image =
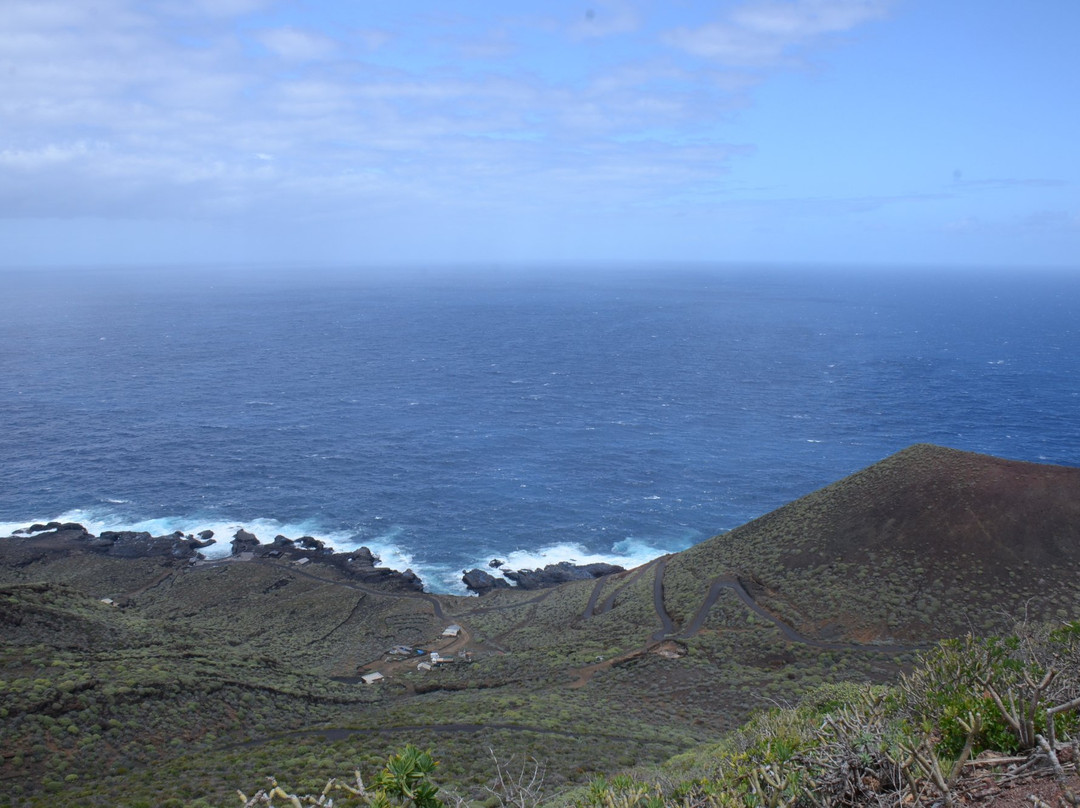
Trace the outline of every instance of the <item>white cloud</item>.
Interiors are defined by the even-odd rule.
[[[1070,235],[1080,233],[1080,212],[1074,212],[1058,209],[1042,209],[1020,215],[984,217],[969,215],[946,221],[937,228],[943,232],[960,235],[1007,234],[1011,237],[1037,235],[1041,238],[1056,235]]]
[[[499,30],[482,37],[464,41],[459,45],[458,50],[461,55],[469,59],[504,59],[517,52],[517,47],[507,31]]]
[[[789,58],[792,51],[822,36],[847,32],[862,24],[883,17],[891,4],[889,0],[793,0],[789,2],[753,2],[736,8],[722,20],[696,28],[680,28],[667,32],[663,40],[675,48],[731,66],[742,67],[763,67],[778,64]]]
[[[53,31],[53,30],[78,27],[106,19],[114,19],[119,15],[126,15],[126,4],[120,0],[105,0],[95,4],[72,2],[72,0],[6,0],[0,7],[0,30],[12,31],[19,30]]]
[[[0,96],[0,217],[72,216],[213,218],[218,217],[339,217],[421,205],[430,210],[619,210],[708,195],[743,149],[719,142],[709,127],[738,104],[750,80],[721,82],[714,73],[659,54],[590,71],[579,80],[565,81],[500,60],[504,53],[528,48],[528,34],[503,20],[454,22],[456,35],[447,48],[446,27],[412,31],[364,27],[323,32],[309,25],[269,26],[256,17],[239,27],[198,13],[198,5],[184,5],[185,18],[151,16],[134,0],[103,0],[103,16],[85,15],[79,3],[42,0],[44,12],[21,0],[12,0],[12,25],[0,26],[0,74],[10,78]],[[842,4],[804,1],[794,5],[745,5],[724,24],[757,33],[770,49],[857,23],[837,10]],[[642,21],[631,3],[613,0],[594,4],[594,18],[579,21],[567,43],[567,27],[544,29],[543,36],[561,48],[603,48],[606,36],[642,30]],[[409,48],[439,47],[452,56],[438,67],[410,67]],[[453,60],[470,43],[488,44],[482,67]],[[254,14],[264,3],[240,0],[222,5],[215,13]],[[279,58],[269,58],[252,44],[259,43]],[[157,5],[178,16],[180,5]]]
[[[375,51],[383,47],[394,39],[393,34],[384,30],[372,28],[353,31],[349,35],[350,38],[360,43],[363,48],[369,51]]]
[[[268,49],[284,59],[294,61],[309,61],[330,58],[338,52],[338,43],[326,36],[292,27],[283,27],[261,31],[257,36],[260,42]]]
[[[826,33],[843,32],[883,15],[887,9],[887,3],[882,0],[803,0],[793,3],[773,3],[749,5],[736,9],[732,15],[732,20],[741,27],[765,35],[769,35],[795,41]]]
[[[10,149],[0,150],[0,167],[24,171],[31,171],[68,163],[83,158],[92,151],[91,147],[84,143],[75,143],[68,145],[50,144],[32,149]]]
[[[964,180],[958,172],[954,177],[950,187],[958,189],[989,190],[995,190],[1019,188],[1058,188],[1067,187],[1070,183],[1059,179],[1037,178],[992,178],[976,180]]]
[[[1080,213],[1057,210],[1040,210],[1025,216],[1021,222],[1021,226],[1028,229],[1054,231],[1075,232],[1080,231]]]
[[[276,4],[276,0],[159,0],[154,5],[158,11],[180,17],[203,18],[225,18],[249,15],[268,8]]]

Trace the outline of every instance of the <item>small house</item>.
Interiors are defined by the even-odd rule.
[[[382,680],[385,678],[380,672],[372,672],[361,677],[362,682],[368,685],[373,684]]]
[[[449,638],[454,638],[458,637],[462,629],[459,625],[454,624],[449,626],[443,631],[442,636]]]
[[[432,664],[425,661],[421,661],[417,666],[417,671],[430,672],[433,668]]]

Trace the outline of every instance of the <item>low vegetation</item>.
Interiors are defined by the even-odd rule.
[[[966,638],[944,642],[920,656],[914,669],[891,686],[847,684],[819,686],[802,697],[796,706],[763,711],[719,742],[673,758],[664,764],[596,778],[586,786],[552,795],[543,791],[543,768],[534,761],[517,769],[502,765],[492,753],[494,775],[481,791],[464,796],[452,788],[438,789],[432,782],[435,759],[411,746],[392,756],[367,790],[358,770],[353,781],[330,779],[317,794],[292,794],[273,781],[250,799],[241,794],[245,808],[282,799],[294,805],[323,805],[336,790],[345,793],[333,804],[367,806],[411,805],[420,808],[459,804],[488,795],[489,808],[530,808],[546,803],[587,808],[659,808],[665,806],[732,808],[770,808],[804,806],[857,806],[950,805],[1000,794],[1014,783],[1053,779],[1058,799],[1071,806],[1080,805],[1075,779],[1069,775],[1080,755],[1080,621],[1057,626],[1022,624],[1008,638]]]
[[[1059,773],[1065,784],[1076,761],[1080,532],[1080,470],[1018,464],[930,447],[915,447],[748,525],[636,570],[537,592],[502,590],[477,599],[362,586],[341,567],[262,557],[194,565],[170,557],[117,558],[30,539],[0,540],[0,805],[34,808],[74,805],[119,808],[239,806],[244,801],[407,804],[409,797],[380,779],[390,761],[413,760],[450,808],[572,803],[620,808],[663,804],[810,808],[811,804],[902,806],[966,801],[1037,773]],[[452,660],[427,670],[417,666],[433,651]],[[457,639],[441,636],[451,622],[463,628]],[[361,674],[382,673],[378,684],[362,684]],[[407,655],[387,653],[400,644],[415,647]],[[1015,632],[1009,614],[1027,617]]]

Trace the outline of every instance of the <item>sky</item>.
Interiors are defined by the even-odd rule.
[[[1075,0],[555,0],[496,3],[490,0],[363,2],[359,0],[0,0],[0,266],[312,263],[359,265],[670,261],[1080,267],[1080,3]]]

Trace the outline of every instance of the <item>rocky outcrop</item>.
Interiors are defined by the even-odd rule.
[[[149,532],[123,531],[103,531],[92,545],[97,549],[103,549],[111,555],[127,558],[136,558],[161,554],[161,550],[167,545],[167,553],[171,551],[174,542],[163,536],[157,541]]]
[[[408,591],[423,591],[423,581],[409,569],[402,572],[388,568],[376,566],[381,561],[366,546],[347,553],[332,553],[319,542],[320,549],[313,551],[301,551],[300,555],[331,564],[349,575],[352,579],[362,583],[393,589]]]
[[[376,567],[381,561],[378,556],[374,555],[367,546],[362,546],[348,555],[349,563],[357,565],[359,567]]]
[[[152,536],[149,532],[123,531],[104,531],[96,538],[90,536],[88,542],[91,549],[122,558],[169,557],[179,560],[189,560],[199,556],[198,550],[215,543],[213,539],[201,540],[178,531],[166,536]]]
[[[533,590],[553,587],[571,581],[593,579],[625,570],[620,566],[604,563],[577,565],[570,562],[559,562],[534,571],[528,569],[516,571],[502,570],[503,578],[498,578],[481,569],[475,569],[464,571],[462,580],[468,589],[481,595],[496,589],[511,588],[508,578],[518,589]]]
[[[407,569],[403,572],[397,573],[397,583],[405,588],[417,591],[423,591],[423,582],[411,569]]]
[[[156,557],[188,562],[204,558],[198,551],[215,543],[212,530],[201,531],[196,535],[178,531],[166,536],[154,536],[144,531],[104,531],[98,536],[93,535],[82,524],[51,522],[14,531],[3,546],[5,552],[0,562],[24,565],[43,557],[60,555],[74,551],[88,551],[128,559]],[[323,542],[309,535],[293,540],[280,534],[270,544],[263,544],[254,533],[239,529],[231,542],[231,556],[235,559],[248,553],[257,558],[317,562],[334,566],[358,582],[393,590],[423,592],[423,581],[409,569],[403,572],[379,566],[380,559],[365,546],[350,552],[335,553]]]
[[[165,557],[181,560],[196,558],[199,549],[213,543],[213,539],[202,541],[178,531],[170,535],[156,537],[145,531],[104,531],[98,536],[93,535],[82,524],[51,522],[45,525],[35,525],[15,533],[10,539],[21,542],[24,554],[43,556],[75,550],[87,551],[125,558]]]
[[[14,531],[14,535],[23,535],[38,534],[46,532],[77,532],[88,533],[85,527],[78,523],[61,523],[57,521],[51,521],[45,524],[36,523],[27,528]]]
[[[471,570],[463,571],[462,580],[468,590],[475,592],[479,595],[483,595],[495,589],[504,588],[510,588],[510,584],[505,578],[497,578],[483,570],[475,568]]]
[[[253,534],[240,528],[234,535],[231,545],[231,555],[237,556],[247,552],[254,552],[261,544],[258,538]]]
[[[278,534],[270,544],[262,544],[256,536],[244,530],[238,530],[232,542],[232,556],[238,556],[243,553],[250,553],[257,558],[272,560],[317,562],[333,566],[347,574],[352,580],[381,588],[404,591],[423,591],[423,581],[410,570],[400,571],[377,566],[380,560],[365,546],[350,552],[335,553],[322,541],[309,536],[292,539]]]
[[[32,534],[34,539],[45,539],[57,536],[70,539],[84,538],[91,535],[84,525],[77,523],[61,523],[53,521],[44,525],[36,523],[22,533]]]
[[[533,590],[551,587],[571,581],[593,579],[625,570],[621,566],[604,563],[597,563],[582,565],[576,565],[569,562],[562,562],[555,564],[547,565],[543,569],[514,571],[504,570],[503,575],[522,589]]]
[[[325,543],[310,536],[304,536],[295,541],[302,547],[302,548],[320,553],[324,552],[328,552]]]

